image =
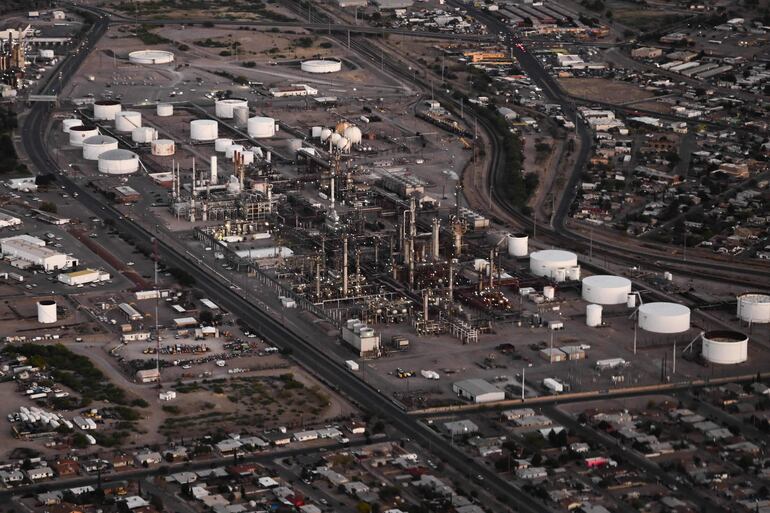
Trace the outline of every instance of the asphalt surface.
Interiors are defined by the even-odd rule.
[[[387,420],[391,426],[423,447],[431,447],[432,452],[452,467],[470,478],[483,483],[486,490],[508,506],[508,510],[529,513],[550,512],[549,508],[453,447],[448,441],[409,415],[405,411],[355,376],[304,336],[296,333],[252,304],[197,262],[190,260],[175,242],[158,237],[158,248],[161,258],[167,266],[180,268],[195,276],[198,285],[212,300],[226,308],[236,316],[247,320],[256,327],[265,339],[286,350],[291,350],[294,359],[321,379],[374,415]],[[59,183],[73,196],[76,191],[82,204],[104,220],[111,219],[122,233],[130,235],[136,240],[152,242],[156,235],[128,219],[110,205],[103,204],[101,199],[60,173],[45,146],[45,129],[47,122],[48,105],[36,104],[30,110],[21,132],[22,142],[34,166],[41,174],[54,174]],[[97,10],[90,10],[99,16],[84,37],[84,44],[79,53],[64,62],[61,68],[61,83],[65,85],[108,28],[108,20]],[[49,84],[46,93],[52,89]]]

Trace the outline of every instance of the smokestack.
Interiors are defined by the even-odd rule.
[[[439,259],[440,242],[439,239],[439,218],[434,218],[432,228],[432,249],[431,251],[433,260],[436,261]]]
[[[210,184],[215,185],[217,184],[218,178],[217,162],[217,158],[216,156],[212,156],[210,160],[211,164],[210,163],[211,168],[210,175]]]
[[[453,287],[454,283],[453,278],[453,260],[451,257],[449,260],[449,275],[448,279],[449,285],[449,298],[450,302],[453,301]]]
[[[348,238],[344,236],[343,241],[343,296],[347,298],[348,292]]]
[[[266,162],[270,163],[271,161],[271,151],[266,151],[266,155],[265,158]]]
[[[176,164],[175,160],[176,159],[172,160],[172,197],[175,201],[177,198],[177,185]]]
[[[490,257],[488,269],[489,273],[489,284],[490,288],[494,288],[494,269],[495,253],[495,249],[493,248],[490,252]]]
[[[429,320],[429,300],[428,302],[429,294],[427,290],[423,293],[423,318],[424,322]]]
[[[196,164],[195,159],[193,156],[192,165],[192,181],[191,196],[193,197],[195,196],[196,178]]]
[[[330,181],[330,198],[331,206],[334,207],[335,203],[335,177],[336,176],[332,175]]]
[[[459,219],[455,219],[453,222],[454,248],[454,256],[456,257],[461,255],[462,245],[462,225]]]

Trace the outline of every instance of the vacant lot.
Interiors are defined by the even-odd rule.
[[[641,100],[653,97],[652,93],[642,90],[638,86],[628,83],[598,78],[561,78],[559,81],[562,87],[572,95],[594,101],[598,101],[618,104],[631,101]]]

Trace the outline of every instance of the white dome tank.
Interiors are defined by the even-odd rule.
[[[232,144],[226,149],[225,154],[226,158],[230,159],[234,159],[233,158],[236,152],[241,154],[244,150],[244,146],[239,144]]]
[[[300,65],[303,72],[318,74],[340,72],[342,67],[342,64],[340,60],[332,59],[312,59],[310,60],[302,61]]]
[[[118,141],[113,137],[102,135],[97,135],[84,140],[82,146],[82,154],[84,159],[89,160],[98,160],[98,157],[103,153],[107,151],[113,150],[118,148]]]
[[[132,141],[139,143],[149,143],[158,138],[157,130],[151,127],[137,127],[132,132]]]
[[[218,152],[226,152],[227,148],[234,144],[232,139],[228,138],[217,138],[214,143],[215,151]]]
[[[38,322],[42,324],[47,324],[56,323],[58,319],[57,312],[57,303],[53,300],[41,300],[37,302],[37,314]]]
[[[129,62],[135,64],[151,65],[156,64],[168,64],[174,62],[174,55],[171,51],[157,50],[140,50],[129,53]]]
[[[533,275],[554,278],[557,282],[566,280],[566,268],[577,266],[577,255],[571,252],[562,250],[544,250],[531,253],[530,258],[530,270]]]
[[[349,150],[351,142],[347,138],[343,136],[339,140],[336,145],[341,151],[345,151]]]
[[[215,141],[218,137],[218,124],[216,120],[202,119],[198,119],[190,122],[190,138],[194,141]]]
[[[362,139],[362,134],[361,129],[355,126],[350,127],[346,128],[343,135],[349,140],[351,145],[356,145],[361,143]]]
[[[72,128],[76,126],[82,126],[83,124],[82,120],[73,118],[68,119],[64,119],[62,122],[62,128],[64,133],[69,133]]]
[[[737,316],[743,321],[751,323],[760,323],[758,324],[770,323],[770,295],[755,293],[749,293],[738,296],[737,301]]]
[[[744,334],[739,332],[724,330],[716,330],[702,333],[702,356],[706,361],[717,364],[736,364],[744,362],[748,359],[748,337]]]
[[[114,121],[117,114],[123,110],[120,102],[112,100],[100,100],[93,103],[93,116],[95,121]]]
[[[244,99],[232,98],[228,98],[215,101],[215,115],[221,118],[230,119],[234,117],[234,109],[237,107],[244,107],[248,108],[248,101]]]
[[[638,326],[642,329],[653,333],[664,334],[672,334],[685,332],[690,329],[690,317],[691,313],[688,307],[676,303],[664,302],[655,302],[642,305],[638,310]]]
[[[139,167],[139,158],[135,153],[128,150],[120,149],[115,149],[103,153],[99,156],[98,163],[98,170],[102,173],[116,175],[129,174],[138,171]]]
[[[593,304],[588,304],[586,307],[586,325],[589,327],[599,327],[602,323],[602,314],[603,308],[601,305]]]
[[[168,139],[157,139],[151,142],[151,151],[152,155],[159,156],[169,156],[174,155],[175,151],[175,141]]]
[[[83,141],[88,138],[99,135],[99,130],[95,127],[89,127],[82,125],[78,126],[75,126],[70,129],[69,136],[69,143],[74,146],[79,147],[83,145]]]
[[[528,251],[528,235],[524,233],[516,233],[508,236],[508,242],[507,244],[509,256],[516,257],[523,257],[527,255]]]
[[[256,116],[249,119],[247,123],[247,130],[250,137],[257,138],[268,138],[275,135],[275,118]]]
[[[631,291],[632,286],[631,281],[624,277],[608,275],[596,275],[587,277],[582,280],[582,297],[585,301],[602,305],[614,305],[627,303],[628,297]]]
[[[156,112],[157,116],[162,117],[171,117],[174,113],[174,108],[173,104],[165,103],[159,103],[156,108]]]
[[[124,132],[132,132],[134,128],[141,127],[142,125],[142,116],[140,112],[136,111],[121,111],[115,115],[115,127],[117,131]]]
[[[342,135],[341,135],[337,132],[333,132],[335,133],[332,133],[329,139],[332,145],[336,147],[341,139],[342,139]]]
[[[331,129],[327,128],[323,128],[321,131],[320,138],[322,142],[326,142],[332,134],[333,133]]]

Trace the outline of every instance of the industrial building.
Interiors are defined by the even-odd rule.
[[[475,403],[484,403],[497,401],[501,401],[505,399],[505,392],[486,381],[482,379],[470,379],[452,383],[453,392],[459,396]]]
[[[25,235],[16,236],[0,239],[0,250],[4,258],[10,260],[12,265],[19,267],[34,266],[43,268],[46,271],[65,269],[77,264],[77,260],[74,259],[65,254],[53,250],[45,246],[45,241],[33,236]]]
[[[92,283],[96,283],[110,280],[110,274],[101,270],[87,269],[77,271],[68,273],[62,273],[57,276],[58,281],[71,286],[80,286]]]

